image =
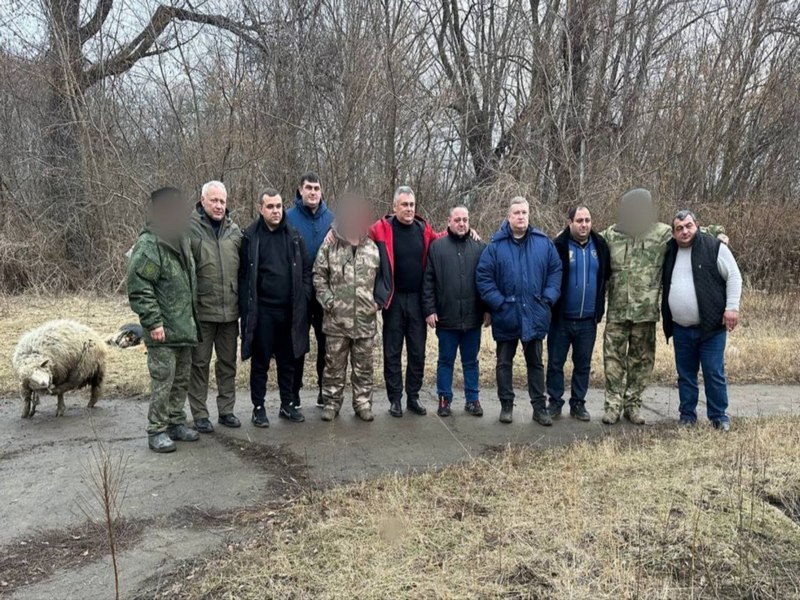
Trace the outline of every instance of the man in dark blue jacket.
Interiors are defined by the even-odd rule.
[[[319,248],[326,236],[334,219],[334,213],[329,209],[322,198],[323,192],[318,174],[309,171],[302,176],[295,197],[295,206],[287,211],[287,221],[302,237],[309,255],[310,262],[313,266]],[[318,386],[317,407],[323,407],[321,392],[322,376],[325,363],[325,336],[322,329],[323,309],[317,300],[316,295],[312,294],[307,313],[310,324],[313,328],[317,344],[316,370],[318,377]],[[293,391],[295,407],[300,408],[300,391],[303,385],[305,354],[295,362]]]
[[[511,200],[507,218],[481,257],[476,272],[476,284],[481,297],[491,310],[493,336],[497,344],[497,361],[496,370],[498,394],[501,404],[500,422],[511,423],[515,395],[513,390],[512,367],[518,344],[522,343],[527,369],[528,392],[534,409],[533,419],[543,426],[553,425],[547,409],[544,370],[542,357],[543,341],[549,329],[552,308],[560,297],[562,266],[554,245],[544,233],[529,225],[529,203],[521,196]]]
[[[606,283],[610,276],[610,254],[606,242],[592,230],[592,219],[589,209],[583,205],[570,209],[568,226],[555,238],[554,243],[562,264],[562,282],[560,299],[554,307],[552,323],[547,339],[548,355],[547,382],[550,415],[554,418],[561,416],[564,403],[564,365],[571,346],[573,369],[569,402],[571,416],[582,421],[590,421],[590,415],[584,406],[589,383],[592,355],[597,333],[597,325],[604,315]]]

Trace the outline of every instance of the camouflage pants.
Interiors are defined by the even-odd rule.
[[[619,412],[624,409],[639,408],[642,402],[641,397],[649,382],[655,362],[656,333],[656,322],[634,323],[630,321],[623,322],[610,322],[606,324],[604,339],[605,401],[605,410]]]
[[[172,347],[159,345],[148,347],[148,368],[151,379],[151,398],[148,416],[147,433],[156,433],[165,431],[169,426],[185,423],[185,416],[183,408],[186,398],[191,369],[192,353],[192,347]]]
[[[373,394],[373,362],[374,338],[351,338],[327,335],[326,340],[325,365],[323,373],[322,394],[323,402],[327,405],[333,405],[338,413],[341,408],[343,401],[348,358],[349,356],[351,367],[351,381],[353,397],[353,407],[356,412],[362,409],[371,407]]]
[[[237,363],[237,343],[239,331],[238,321],[222,323],[200,321],[198,325],[201,333],[201,342],[193,349],[191,374],[188,391],[189,404],[194,420],[209,417],[207,402],[210,365],[213,351],[216,351],[215,370],[217,390],[217,407],[219,416],[233,413],[235,401],[235,382]]]

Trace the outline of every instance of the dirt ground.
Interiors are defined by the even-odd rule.
[[[83,394],[68,396],[66,416],[56,419],[54,399],[44,398],[33,420],[20,420],[18,399],[0,399],[0,502],[5,506],[0,517],[0,597],[27,599],[110,598],[113,590],[113,576],[97,503],[92,497],[92,458],[102,446],[120,463],[121,481],[120,573],[123,597],[150,597],[171,576],[192,577],[192,564],[213,552],[235,549],[251,529],[270,525],[247,518],[252,507],[279,506],[322,486],[389,473],[436,468],[511,444],[531,444],[541,447],[565,444],[579,439],[626,432],[625,426],[609,428],[600,425],[601,391],[591,390],[588,405],[595,419],[587,424],[562,417],[551,429],[531,423],[531,409],[524,394],[519,391],[514,424],[505,427],[497,422],[499,408],[492,389],[484,391],[486,416],[479,420],[456,410],[452,418],[444,420],[435,416],[431,391],[427,393],[428,416],[406,415],[401,419],[390,418],[383,393],[376,393],[376,420],[371,424],[357,420],[347,405],[334,423],[321,422],[310,395],[305,399],[307,423],[294,425],[277,419],[275,400],[268,406],[272,426],[264,431],[250,426],[247,395],[241,394],[236,405],[244,427],[236,430],[219,428],[196,443],[183,444],[172,455],[157,455],[146,450],[145,428],[147,404],[144,398],[105,399],[95,409],[87,411]],[[785,386],[735,386],[731,388],[731,416],[799,414],[800,388]],[[676,418],[677,389],[652,387],[645,400],[645,416],[654,423]]]

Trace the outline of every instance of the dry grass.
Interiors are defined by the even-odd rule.
[[[545,451],[514,447],[491,457],[428,474],[390,477],[311,495],[286,510],[261,514],[261,530],[249,543],[211,561],[164,591],[164,597],[237,599],[286,598],[525,598],[558,599],[799,598],[800,586],[800,418],[742,421],[727,437],[705,426],[692,430],[653,429],[630,437],[613,437]]]
[[[727,353],[728,374],[732,383],[800,383],[800,295],[748,293],[744,301],[742,326],[730,337]],[[53,318],[74,318],[94,328],[103,336],[111,334],[123,323],[136,320],[123,296],[106,296],[84,295],[59,297],[25,295],[21,296],[0,296],[0,325],[5,334],[0,346],[0,394],[16,393],[16,385],[10,363],[10,358],[17,340],[23,332]],[[147,392],[148,384],[145,353],[142,348],[125,350],[113,348],[109,352],[107,384],[107,395],[139,395]],[[671,383],[676,378],[672,350],[664,343],[659,324],[659,340],[654,380],[663,384]],[[490,333],[486,329],[481,348],[482,385],[494,388],[495,350]],[[426,385],[434,386],[436,358],[436,336],[431,331],[429,335]],[[602,386],[602,325],[593,359],[593,385]],[[377,386],[382,387],[382,359],[379,346],[375,354],[375,380]],[[249,364],[243,364],[236,379],[240,389],[248,389]],[[517,356],[516,383],[524,387],[524,370],[520,351]],[[309,361],[306,370],[309,380],[308,385],[313,386],[314,370]],[[456,370],[457,384],[461,381],[460,366]]]

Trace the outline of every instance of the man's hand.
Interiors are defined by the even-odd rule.
[[[739,315],[738,311],[729,310],[724,312],[722,321],[728,332],[732,332],[735,328],[738,322]]]
[[[154,342],[161,343],[165,341],[165,331],[163,325],[150,331],[150,337]]]
[[[433,329],[436,325],[438,321],[438,316],[435,312],[427,317],[426,318],[426,322],[429,327]]]
[[[721,233],[717,235],[717,239],[727,246],[729,245],[729,238],[726,234],[722,233]]]
[[[374,302],[373,303],[373,307],[374,311],[372,312],[376,313],[379,312],[381,308],[379,304]]]
[[[483,320],[483,324],[484,328],[487,328],[491,326],[491,313],[487,312],[484,315]]]
[[[335,241],[335,235],[332,229],[329,229],[324,239],[323,240],[323,244],[325,245],[329,245],[334,243]]]
[[[470,229],[470,236],[472,240],[479,242],[481,241],[481,237],[480,236],[474,229]]]

